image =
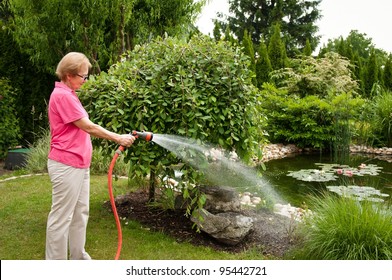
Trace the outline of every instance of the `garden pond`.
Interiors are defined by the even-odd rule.
[[[299,154],[279,159],[271,160],[265,163],[266,170],[262,172],[264,179],[272,185],[284,202],[289,203],[294,206],[300,207],[304,204],[309,205],[311,195],[319,195],[326,192],[332,192],[338,195],[350,196],[358,200],[368,200],[378,202],[392,204],[392,162],[365,155],[351,154],[344,162],[336,163],[331,155],[309,154]]]
[[[196,140],[173,135],[154,134],[153,142],[172,152],[184,161],[201,171],[205,175],[202,184],[206,186],[223,186],[235,188],[241,195],[249,196],[249,200],[258,198],[265,204],[273,203],[286,204],[296,207],[304,207],[303,203],[310,206],[311,196],[322,194],[326,192],[331,192],[337,195],[349,196],[358,200],[367,200],[381,203],[386,202],[390,204],[392,200],[392,161],[356,154],[345,157],[344,163],[340,158],[339,162],[333,161],[333,156],[326,154],[289,154],[289,156],[264,162],[265,168],[254,168],[244,165],[235,154],[217,148],[211,145],[198,143]],[[181,180],[182,174],[178,169],[173,182],[167,177],[168,186],[173,187]]]

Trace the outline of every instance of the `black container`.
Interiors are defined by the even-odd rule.
[[[27,158],[28,152],[29,154],[29,149],[20,148],[22,149],[18,149],[8,150],[6,160],[5,158],[4,168],[10,170],[14,170],[19,169],[25,166]]]

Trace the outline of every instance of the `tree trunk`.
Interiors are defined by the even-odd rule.
[[[152,202],[155,200],[155,196],[156,180],[156,175],[154,170],[152,169],[151,168],[150,175],[149,192],[149,201]]]

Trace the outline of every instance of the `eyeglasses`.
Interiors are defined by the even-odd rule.
[[[85,82],[87,80],[89,76],[87,75],[82,75],[76,74],[76,76],[78,76],[84,80]]]

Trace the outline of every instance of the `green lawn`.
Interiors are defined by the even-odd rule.
[[[0,220],[1,224],[0,239],[0,260],[44,260],[46,222],[51,203],[51,185],[48,175],[34,175],[29,177],[21,177],[7,181],[1,181],[6,177],[0,177]],[[190,244],[177,242],[173,239],[160,233],[152,232],[142,227],[139,223],[132,221],[122,221],[123,243],[120,259],[133,260],[213,260],[260,259],[264,257],[253,251],[246,252],[239,254],[231,254],[223,252],[218,252],[206,247],[196,247]],[[117,249],[117,231],[113,214],[102,205],[109,199],[107,184],[107,178],[104,174],[99,176],[93,175],[91,179],[90,216],[88,228],[86,249],[94,260],[109,260],[114,259]],[[115,195],[127,193],[129,189],[127,180],[121,179],[113,182]]]

